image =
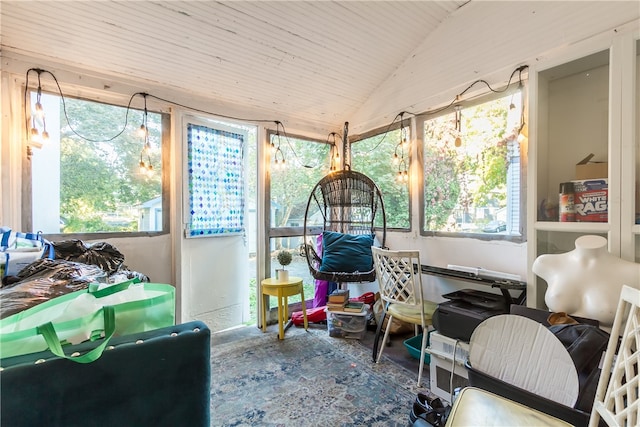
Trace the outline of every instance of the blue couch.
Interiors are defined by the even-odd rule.
[[[97,361],[87,364],[80,364],[56,356],[48,351],[0,360],[0,426],[8,427],[58,426],[62,427],[119,426],[155,427],[168,426],[208,427],[210,422],[210,331],[203,322],[195,321],[152,331],[112,339],[112,349],[107,349]],[[97,344],[88,342],[68,347],[66,354],[76,351],[85,352]]]

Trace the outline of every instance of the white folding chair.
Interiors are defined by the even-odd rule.
[[[609,426],[638,426],[639,419],[640,355],[640,290],[624,285],[622,290],[600,376],[589,424],[590,427],[596,427],[601,419]]]
[[[421,275],[421,266],[419,256],[419,251],[393,251],[376,247],[372,247],[373,260],[381,298],[383,302],[383,313],[379,320],[373,350],[373,358],[376,363],[380,360],[391,328],[387,326],[379,352],[376,357],[377,349],[384,319],[388,315],[387,325],[395,318],[415,325],[417,335],[417,327],[421,326],[423,335],[421,344],[420,363],[417,385],[420,387],[423,368],[428,332],[433,313],[437,307],[436,303],[424,300]]]

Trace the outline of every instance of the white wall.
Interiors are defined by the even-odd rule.
[[[413,233],[388,233],[388,246],[392,249],[412,249],[420,251],[420,259],[422,264],[440,267],[445,267],[449,264],[477,267],[519,275],[526,281],[526,244],[519,244],[496,241],[483,241],[475,239],[463,238],[423,237]],[[446,300],[440,296],[445,293],[465,288],[476,289],[486,292],[499,293],[499,291],[486,286],[427,275],[423,275],[423,281],[425,297],[433,302],[441,302]]]

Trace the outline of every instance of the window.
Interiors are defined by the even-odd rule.
[[[303,226],[306,207],[311,191],[321,178],[329,173],[329,145],[318,141],[299,137],[286,136],[278,133],[271,133],[268,138],[274,148],[280,148],[280,152],[271,154],[268,194],[269,224],[268,235],[269,253],[265,261],[268,277],[275,277],[275,270],[279,265],[275,257],[278,250],[289,250],[293,256],[293,261],[287,268],[293,276],[302,277],[305,284],[314,283],[308,268],[306,258],[301,251],[301,246],[303,239]],[[313,295],[305,295],[308,300]]]
[[[31,229],[48,234],[73,234],[102,233],[101,238],[113,234],[168,232],[168,197],[163,184],[163,164],[162,147],[168,140],[169,116],[152,112],[147,114],[148,146],[144,136],[139,134],[144,117],[143,111],[86,100],[43,93],[41,98],[49,140],[31,151],[31,192],[25,192],[25,206],[31,206],[31,217],[22,219]],[[42,131],[43,122],[35,122],[29,126],[34,125]],[[36,92],[31,92],[31,105],[35,104]]]
[[[200,124],[190,119],[186,125],[185,134],[187,185],[185,192],[189,203],[185,208],[186,237],[207,237],[221,235],[245,233],[245,181],[246,170],[245,160],[248,135],[241,130],[219,125]]]
[[[409,166],[409,150],[407,146],[399,146],[401,136],[409,139],[409,127],[401,128],[382,133],[378,133],[355,142],[351,145],[352,157],[352,169],[365,174],[375,182],[382,192],[387,220],[387,228],[410,229],[409,182],[399,179],[399,173]],[[394,163],[394,154],[403,155],[399,150],[404,150],[405,159],[403,164]]]
[[[430,117],[424,121],[424,137],[423,155],[424,163],[423,214],[423,233],[469,233],[481,235],[486,238],[517,240],[523,236],[524,219],[520,216],[524,202],[522,185],[524,173],[521,167],[521,153],[526,152],[521,147],[522,138],[519,134],[523,122],[521,91],[512,94],[491,99],[485,98],[474,104],[464,105],[436,117]]]

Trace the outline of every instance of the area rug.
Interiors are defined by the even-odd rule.
[[[294,328],[288,331],[284,340],[275,339],[273,334],[266,334],[212,347],[212,367],[211,426],[409,426],[409,412],[417,394],[416,375],[387,358],[374,365],[371,360],[371,351],[355,341],[329,337],[326,330],[308,330]]]

